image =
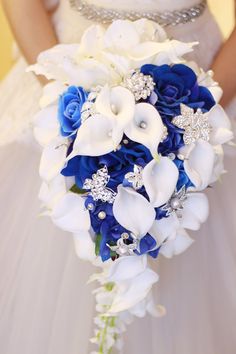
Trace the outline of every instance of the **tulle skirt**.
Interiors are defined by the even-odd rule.
[[[38,174],[40,151],[34,144],[27,145],[12,141],[20,137],[22,131],[26,132],[29,126],[26,122],[37,108],[37,102],[40,95],[40,87],[32,76],[24,73],[25,63],[21,60],[2,84],[0,90],[0,111],[5,113],[1,115],[0,124],[6,132],[0,134],[0,143],[12,142],[0,148],[0,213],[1,217],[0,226],[0,354],[88,354],[92,348],[89,342],[93,329],[94,301],[91,294],[92,286],[86,284],[88,277],[94,270],[92,266],[76,258],[71,235],[64,233],[52,225],[49,219],[40,216],[40,206],[37,198],[40,182]],[[210,218],[200,231],[191,235],[196,241],[187,252],[170,260],[161,257],[152,264],[161,277],[155,289],[157,302],[167,307],[167,316],[158,320],[150,317],[136,320],[130,327],[125,336],[124,354],[235,354],[236,341],[236,194],[234,185],[236,174],[235,153],[226,157],[226,168],[230,172],[222,177],[223,182],[208,190],[211,208]],[[186,40],[199,40],[202,46],[195,55],[196,60],[205,67],[208,67],[221,42],[220,34],[211,16],[207,12],[196,23],[185,25],[170,31],[171,35]],[[11,135],[13,125],[16,133]]]

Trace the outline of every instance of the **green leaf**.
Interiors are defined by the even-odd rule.
[[[70,189],[71,192],[78,194],[84,194],[87,192],[85,190],[81,189],[78,187],[77,186],[75,183]]]
[[[102,235],[100,234],[98,234],[95,241],[95,253],[97,257],[100,253],[100,246],[102,238]]]

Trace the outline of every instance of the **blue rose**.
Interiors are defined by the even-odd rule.
[[[82,87],[70,86],[67,91],[60,96],[59,102],[58,113],[58,117],[60,124],[61,132],[62,136],[73,136],[81,124],[81,111],[83,104],[87,101],[88,94]]]
[[[156,84],[154,92],[150,99],[150,100],[158,109],[159,113],[163,113],[164,115],[172,117],[179,114],[180,103],[185,104],[195,109],[200,108],[205,111],[210,110],[215,104],[214,98],[210,92],[206,87],[198,86],[197,77],[194,71],[184,64],[177,64],[172,66],[168,65],[163,65],[159,66],[148,64],[141,67],[141,72],[152,76],[155,83]]]
[[[153,159],[150,152],[144,145],[133,142],[127,139],[128,144],[122,143],[120,149],[114,152],[104,155],[95,157],[87,156],[77,156],[68,161],[67,166],[63,169],[61,173],[65,176],[75,176],[76,185],[80,188],[82,188],[86,178],[91,178],[92,174],[98,172],[96,171],[106,165],[110,176],[108,187],[116,191],[118,185],[123,183],[124,177],[126,173],[133,171],[134,163],[143,167]]]

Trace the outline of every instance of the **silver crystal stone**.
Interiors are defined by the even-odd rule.
[[[130,172],[125,175],[125,179],[130,183],[131,183],[133,188],[136,190],[142,188],[143,184],[142,174],[143,168],[141,166],[135,165],[134,166],[133,172]]]
[[[110,177],[108,174],[108,170],[106,166],[104,166],[104,167],[100,169],[94,174],[93,174],[91,179],[87,178],[84,183],[83,185],[83,189],[91,191],[88,194],[92,196],[92,198],[96,201],[100,200],[103,202],[107,202],[111,204],[115,201],[116,193],[112,190],[106,187],[110,179]]]
[[[132,234],[130,235],[132,238],[132,243],[128,244],[125,243],[125,241],[129,238],[129,234],[124,232],[118,240],[116,245],[114,246],[110,246],[108,243],[107,245],[111,250],[115,252],[120,256],[126,256],[133,255],[135,250],[139,251],[139,240],[136,236]]]
[[[208,120],[208,114],[203,112],[199,108],[195,113],[193,109],[183,104],[180,105],[181,111],[181,115],[177,116],[172,119],[172,123],[179,128],[184,130],[183,138],[185,145],[189,145],[195,142],[200,139],[205,141],[209,141],[210,137],[211,127]]]
[[[130,90],[134,95],[136,101],[138,101],[141,99],[147,99],[151,94],[154,90],[155,86],[153,79],[150,75],[145,75],[138,70],[134,70],[136,71],[132,71],[129,75],[125,77],[123,82],[123,86]]]
[[[184,186],[178,191],[176,190],[173,194],[169,200],[161,209],[164,211],[166,211],[166,215],[168,216],[172,214],[174,212],[176,213],[178,217],[181,217],[181,213],[183,209],[184,205],[185,200],[186,202],[187,196],[186,187]]]

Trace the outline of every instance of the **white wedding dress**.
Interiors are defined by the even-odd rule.
[[[92,286],[85,283],[93,270],[92,266],[79,260],[75,254],[71,235],[64,233],[51,224],[50,220],[45,217],[39,217],[40,205],[37,196],[40,183],[38,172],[40,152],[35,143],[25,144],[18,140],[30,141],[29,134],[32,116],[37,109],[37,104],[41,91],[40,86],[31,74],[24,74],[26,65],[22,58],[0,86],[0,160],[1,165],[0,180],[0,354],[89,354],[92,347],[89,340],[93,333],[94,300],[91,294]],[[236,348],[236,198],[235,186],[236,168],[234,153],[226,158],[226,168],[230,172],[223,177],[223,182],[208,191],[211,207],[211,217],[198,233],[191,233],[196,241],[187,252],[170,260],[165,259],[161,255],[153,265],[161,276],[156,288],[156,301],[167,307],[167,315],[160,319],[146,318],[136,320],[129,328],[125,338],[124,354],[235,354]],[[170,36],[187,41],[199,40],[200,45],[191,56],[204,68],[208,68],[221,43],[221,35],[211,14],[206,10],[203,15],[194,22],[166,29]],[[69,7],[69,0],[61,0],[59,5],[52,18],[59,40],[66,43],[79,41],[82,33],[91,23]],[[174,10],[192,6],[197,0],[120,0],[116,2],[109,0],[88,1],[99,6],[151,11],[156,10]]]

